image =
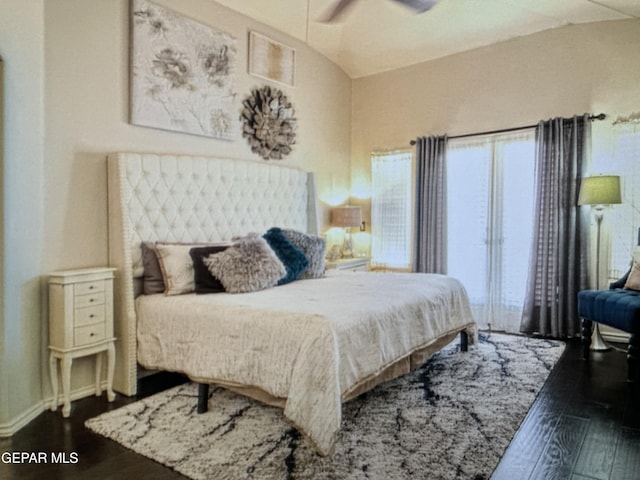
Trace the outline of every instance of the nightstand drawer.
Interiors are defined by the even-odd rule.
[[[99,292],[103,292],[105,289],[105,283],[102,279],[98,281],[90,282],[84,282],[76,284],[74,291],[76,295],[85,295],[94,293]]]
[[[348,269],[355,272],[358,271],[367,272],[368,270],[368,266],[366,265],[362,265],[358,266],[354,266]]]
[[[74,304],[75,308],[80,308],[98,305],[103,305],[105,302],[105,292],[97,292],[87,295],[74,295]]]
[[[74,346],[76,347],[93,343],[100,341],[106,338],[105,331],[105,326],[103,322],[98,324],[76,327],[74,330]]]
[[[365,272],[369,271],[369,257],[353,257],[355,258],[344,259],[340,259],[336,261],[326,261],[325,265],[326,269],[333,269],[349,271],[360,271]]]
[[[76,327],[98,323],[104,323],[105,319],[105,309],[103,305],[98,305],[94,307],[76,308],[74,318],[74,324]]]

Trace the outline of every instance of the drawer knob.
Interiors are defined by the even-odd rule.
[[[90,314],[89,317],[89,318],[93,318],[96,316],[94,314]]]

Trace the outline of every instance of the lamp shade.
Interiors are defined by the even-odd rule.
[[[353,227],[361,225],[362,221],[361,208],[358,206],[346,206],[342,207],[339,207],[332,209],[332,226],[343,227]]]
[[[608,205],[621,203],[620,180],[620,176],[607,176],[604,175],[600,176],[587,177],[582,179],[578,202],[578,205]]]

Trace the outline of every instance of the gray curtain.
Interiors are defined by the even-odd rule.
[[[577,313],[577,292],[587,286],[587,234],[588,223],[577,205],[580,181],[584,173],[590,140],[591,125],[588,114],[567,119],[558,118],[540,122],[536,128],[536,180],[535,222],[526,295],[521,326],[521,332],[557,338],[575,337],[579,332],[579,319]]]
[[[419,137],[416,142],[416,188],[414,253],[413,271],[427,273],[446,273],[447,250],[446,245],[447,232],[446,201],[446,164],[445,160],[447,143],[447,136]]]

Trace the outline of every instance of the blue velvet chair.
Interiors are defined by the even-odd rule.
[[[582,320],[582,336],[583,356],[585,360],[589,360],[592,329],[593,322],[610,326],[630,334],[629,344],[627,349],[628,377],[628,382],[635,382],[638,378],[640,358],[640,291],[624,289],[629,272],[624,277],[611,284],[609,290],[583,290],[578,293],[578,312]],[[640,246],[640,228],[638,242]]]

